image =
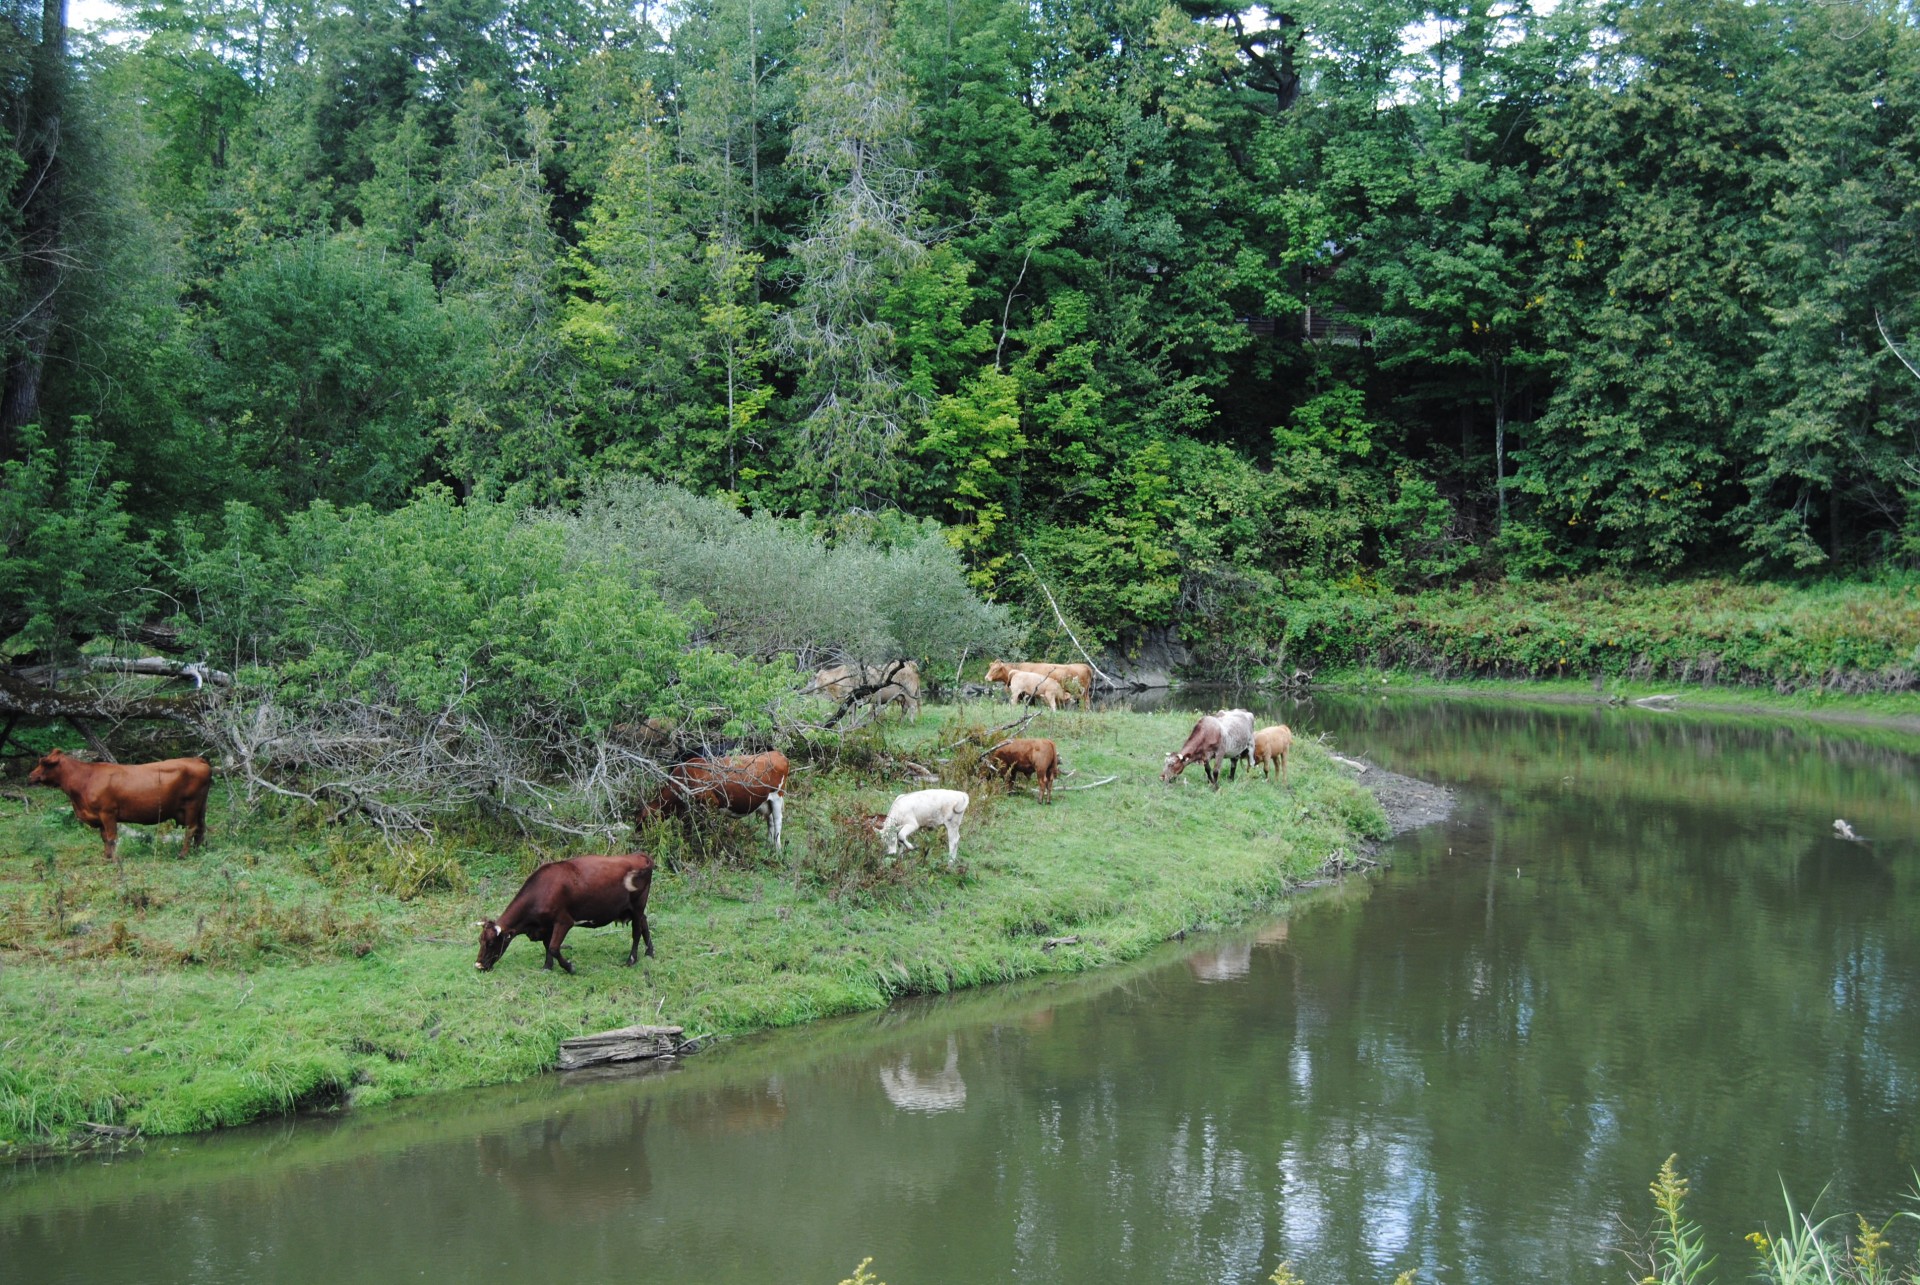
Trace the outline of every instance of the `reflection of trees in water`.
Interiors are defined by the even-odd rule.
[[[653,1192],[653,1179],[648,1159],[646,1133],[652,1108],[650,1099],[636,1099],[619,1108],[587,1112],[562,1111],[511,1132],[482,1135],[477,1141],[480,1172],[496,1181],[520,1209],[540,1221],[563,1224],[602,1219],[632,1210]]]

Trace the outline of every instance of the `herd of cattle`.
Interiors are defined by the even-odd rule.
[[[545,946],[545,968],[574,969],[560,950],[569,930],[630,922],[634,941],[625,964],[655,955],[646,910],[655,864],[650,854],[581,856],[544,865],[532,872],[500,917],[482,920],[478,970],[490,970],[514,937],[525,936]],[[176,821],[184,830],[183,852],[205,839],[205,813],[213,769],[205,758],[190,757],[136,765],[86,762],[56,749],[41,757],[27,780],[63,790],[80,822],[101,832],[107,860],[115,860],[118,825]],[[663,784],[636,810],[635,826],[705,810],[766,818],[769,841],[778,852],[790,761],[778,751],[721,757],[689,757],[668,767]],[[1282,724],[1255,731],[1253,715],[1242,708],[1201,716],[1179,750],[1166,756],[1160,779],[1171,784],[1188,765],[1198,762],[1216,791],[1223,761],[1235,781],[1240,760],[1284,783],[1293,734]],[[897,795],[888,811],[865,818],[891,857],[910,849],[918,831],[946,831],[949,866],[957,860],[960,826],[970,802],[968,792],[951,789],[921,789]],[[842,666],[820,672],[810,689],[837,697],[872,700],[877,709],[896,702],[917,716],[920,678],[912,661],[883,666]],[[1007,683],[1012,701],[1090,702],[1093,674],[1090,665],[995,662],[987,670],[988,683]],[[1040,803],[1051,803],[1060,765],[1057,748],[1051,739],[1024,736],[997,743],[982,756],[981,769],[1006,782],[1009,791],[1021,776],[1031,777]]]

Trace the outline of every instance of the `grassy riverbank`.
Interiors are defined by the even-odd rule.
[[[1779,691],[1766,687],[1680,685],[1618,679],[1559,679],[1439,678],[1413,669],[1342,669],[1316,676],[1315,691],[1410,695],[1558,705],[1626,705],[1640,702],[1644,707],[1688,712],[1694,715],[1787,717],[1857,726],[1894,728],[1908,734],[1920,732],[1920,691],[1842,694],[1812,690]]]
[[[1642,695],[1671,690],[1767,692],[1815,701],[1892,699],[1906,712],[1920,710],[1920,581],[1892,576],[1873,582],[1837,582],[1794,586],[1708,579],[1637,585],[1601,577],[1556,581],[1501,581],[1404,594],[1352,591],[1274,602],[1258,625],[1258,637],[1274,640],[1275,660],[1248,668],[1244,660],[1228,667],[1285,677],[1299,667],[1315,671],[1317,680],[1357,672],[1404,672],[1437,682],[1565,680]]]
[[[678,1022],[692,1034],[737,1033],[881,1006],[896,996],[1090,968],[1134,957],[1183,930],[1225,923],[1269,905],[1331,853],[1385,831],[1381,807],[1315,744],[1299,745],[1290,790],[1243,780],[1214,795],[1197,776],[1179,789],[1159,784],[1158,764],[1191,725],[1191,715],[1041,713],[1029,732],[1057,739],[1073,786],[1115,776],[1107,786],[1061,790],[1053,807],[976,788],[956,871],[929,860],[885,868],[833,815],[881,810],[901,783],[872,751],[795,775],[784,856],[772,858],[743,822],[656,879],[651,914],[659,958],[624,969],[625,928],[577,932],[568,943],[578,976],[541,972],[539,951],[520,942],[491,975],[476,972],[474,919],[501,909],[529,867],[562,851],[502,850],[458,834],[400,852],[297,815],[250,809],[217,784],[207,849],[181,859],[169,829],[157,844],[122,842],[124,869],[116,873],[55,792],[6,789],[0,822],[0,1146],[58,1145],[88,1122],[166,1134],[223,1126],[312,1105],[357,1104],[512,1080],[545,1070],[564,1036],[639,1021]],[[926,761],[960,726],[1005,716],[1001,706],[939,711],[888,735],[890,755]]]

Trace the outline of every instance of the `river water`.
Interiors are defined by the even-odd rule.
[[[1410,1268],[1427,1282],[1620,1282],[1631,1269],[1621,1250],[1651,1221],[1647,1182],[1676,1151],[1725,1280],[1749,1276],[1744,1232],[1784,1223],[1782,1187],[1825,1212],[1893,1213],[1920,1163],[1920,748],[1892,736],[1625,710],[1325,698],[1265,711],[1395,771],[1456,786],[1461,803],[1450,821],[1404,836],[1385,850],[1390,872],[1306,896],[1287,920],[1181,944],[1126,970],[987,991],[737,1043],[646,1074],[544,1080],[381,1110],[152,1144],[144,1154],[0,1169],[0,1259],[6,1279],[37,1282],[637,1279],[834,1285],[867,1255],[891,1285],[967,1282],[1263,1282],[1283,1258],[1311,1283],[1385,1281]],[[1872,842],[1836,840],[1838,817]]]

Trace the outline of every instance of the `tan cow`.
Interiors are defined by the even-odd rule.
[[[843,702],[861,687],[879,685],[864,698],[878,713],[888,705],[897,703],[905,714],[917,719],[920,711],[922,684],[916,661],[909,660],[876,664],[843,664],[817,670],[806,691]]]
[[[1272,725],[1255,732],[1253,747],[1254,764],[1262,769],[1269,779],[1274,779],[1273,764],[1278,763],[1278,779],[1284,782],[1287,770],[1287,761],[1293,741],[1293,735],[1286,725]]]
[[[1012,675],[1019,672],[1031,672],[1055,679],[1070,696],[1076,696],[1089,708],[1094,674],[1091,666],[1086,664],[1057,664],[1042,662],[1008,662],[996,659],[987,667],[986,680],[990,683],[1011,683]]]
[[[1070,698],[1060,683],[1048,676],[1028,671],[1019,671],[1012,674],[1009,680],[1010,703],[1017,705],[1024,698],[1034,702],[1044,701],[1050,710],[1057,710],[1060,702],[1064,700],[1070,702]]]

